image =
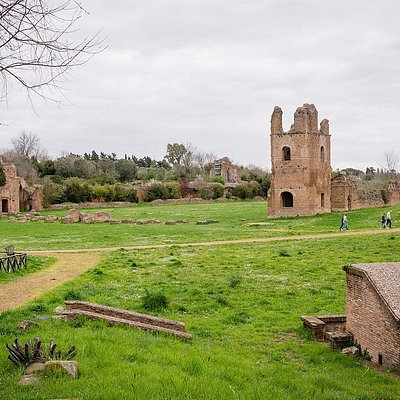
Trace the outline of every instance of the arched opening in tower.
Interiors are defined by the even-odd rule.
[[[284,161],[288,161],[291,160],[291,152],[290,147],[285,146],[285,147],[282,148],[282,158]]]
[[[288,192],[282,192],[281,197],[281,206],[287,208],[289,208],[293,207],[293,197],[292,193]]]
[[[320,151],[320,158],[322,162],[325,161],[325,151],[324,146],[321,146]]]

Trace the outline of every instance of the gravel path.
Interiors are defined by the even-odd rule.
[[[33,251],[29,251],[29,255],[45,255],[57,257],[56,263],[42,271],[17,279],[17,280],[0,284],[0,313],[6,310],[17,307],[33,300],[44,293],[57,287],[65,282],[77,277],[87,270],[95,266],[100,260],[102,252],[107,252],[116,251],[122,247],[115,247],[111,248],[104,248],[61,250]],[[337,232],[322,234],[303,235],[280,237],[258,238],[192,243],[133,246],[124,247],[124,249],[131,250],[177,247],[202,246],[209,246],[229,244],[269,242],[329,238],[366,235],[390,234],[400,232],[400,228],[388,230],[356,231]]]

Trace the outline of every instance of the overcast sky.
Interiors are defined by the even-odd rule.
[[[66,96],[73,105],[59,107],[36,99],[34,112],[23,92],[13,92],[8,104],[0,104],[1,121],[9,126],[0,126],[1,148],[10,147],[10,140],[22,131],[35,133],[51,156],[56,157],[65,151],[81,154],[94,150],[162,159],[168,143],[192,143],[197,149],[229,157],[235,162],[270,167],[270,117],[275,104],[283,109],[285,130],[289,129],[296,108],[304,103],[314,103],[319,113],[319,119],[329,118],[332,143],[332,168],[379,166],[384,163],[384,153],[392,150],[400,154],[400,0],[392,0],[148,0],[144,1],[130,0],[82,0],[82,5],[91,13],[82,19],[82,34],[103,30],[108,48],[74,72],[73,78],[64,84]]]

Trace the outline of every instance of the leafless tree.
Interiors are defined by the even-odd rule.
[[[92,36],[77,40],[77,23],[86,11],[82,7],[76,0],[0,0],[0,76],[2,87],[0,94],[0,101],[8,100],[11,86],[15,85],[26,89],[30,100],[32,93],[46,99],[57,101],[62,91],[61,83],[72,68],[83,64],[104,48],[102,39],[98,33]]]
[[[24,131],[22,131],[19,136],[11,140],[13,146],[13,150],[19,155],[27,157],[35,156],[37,157],[39,155],[41,147],[40,146],[40,141],[39,137],[32,133],[28,133]]]
[[[385,161],[385,165],[384,167],[387,172],[391,174],[396,174],[397,171],[399,166],[400,161],[400,157],[393,151],[388,151],[384,153]]]
[[[205,170],[207,165],[211,164],[211,163],[217,159],[217,157],[213,152],[196,151],[194,155],[194,159],[197,164],[203,173]]]

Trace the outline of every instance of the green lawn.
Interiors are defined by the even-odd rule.
[[[314,341],[302,327],[300,316],[345,312],[345,275],[341,266],[353,263],[387,261],[400,261],[400,234],[352,237],[345,234],[341,238],[202,247],[158,249],[134,251],[120,250],[106,256],[96,268],[23,308],[0,315],[0,399],[23,400],[65,398],[79,398],[83,400],[118,399],[285,399],[395,400],[400,398],[400,376],[363,362],[356,358],[343,356],[326,345]],[[19,321],[41,315],[47,315],[66,298],[76,298],[144,312],[141,302],[147,288],[149,292],[162,291],[170,301],[168,308],[152,314],[183,321],[194,337],[193,344],[169,337],[133,330],[123,327],[108,327],[104,323],[79,320],[72,326],[63,321],[40,320],[39,325],[21,333],[15,327]],[[53,338],[62,350],[76,344],[81,372],[79,379],[47,377],[36,387],[21,387],[17,383],[21,374],[6,358],[5,343],[11,343],[17,335],[23,341],[38,335],[47,343]],[[290,224],[297,233],[337,230],[338,214],[318,217],[280,220],[273,221],[288,235]],[[262,203],[237,203],[226,205],[230,215],[236,207],[243,207],[246,221],[239,222],[239,216],[231,224],[241,235],[244,222],[262,220]],[[349,213],[350,229],[372,228],[382,210],[365,210]],[[219,205],[210,205],[210,219],[221,212],[221,232],[229,223]],[[195,235],[195,229],[212,227],[193,226],[189,230],[189,237],[204,240],[201,234]],[[149,212],[153,218],[158,208],[144,207],[142,211],[138,208],[131,212]],[[254,235],[266,235],[268,230],[256,228]],[[210,239],[221,239],[206,231]],[[196,205],[197,214],[206,209]],[[79,229],[96,228],[98,226],[83,226]],[[116,226],[100,227],[112,231]],[[166,230],[169,226],[159,226],[160,230]],[[170,210],[186,209],[182,206]]]
[[[6,273],[3,271],[0,272],[0,283],[4,282],[8,282],[30,274],[32,274],[44,269],[51,265],[55,260],[55,258],[51,257],[28,256],[27,267],[16,271],[12,273]]]
[[[161,205],[141,204],[136,207],[113,208],[108,210],[116,219],[144,219],[157,218],[161,220],[161,224],[142,225],[124,224],[115,225],[105,224],[67,224],[38,222],[12,223],[0,218],[0,249],[12,244],[17,250],[65,249],[107,247],[118,247],[139,245],[198,242],[207,241],[262,237],[271,237],[330,232],[339,231],[341,213],[332,213],[309,217],[268,219],[266,213],[267,207],[266,202],[241,202],[171,205]],[[351,230],[379,229],[380,216],[387,208],[352,211],[348,213],[349,226]],[[400,205],[391,207],[395,227],[400,217]],[[181,225],[164,225],[167,220],[187,219],[190,223]],[[207,219],[218,220],[219,223],[207,225],[196,225],[197,221]],[[65,215],[67,211],[47,211],[42,214]],[[87,210],[89,214],[96,210]]]

